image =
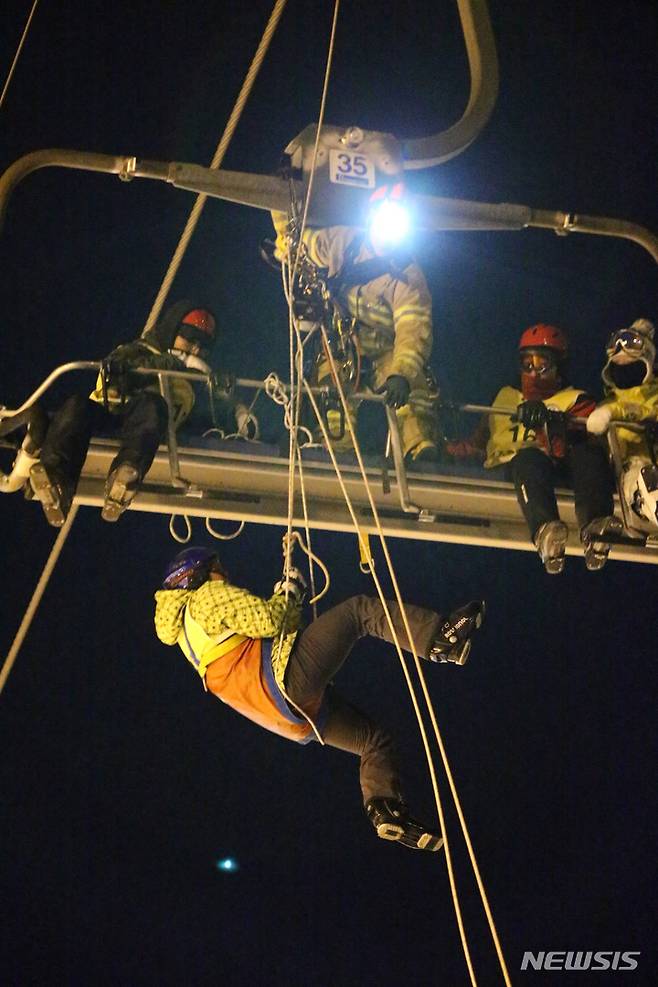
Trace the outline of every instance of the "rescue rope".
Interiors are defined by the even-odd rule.
[[[300,475],[300,483],[303,487],[301,456],[296,446],[302,395],[303,367],[303,349],[295,323],[291,300],[298,264],[301,256],[302,236],[306,221],[312,190],[320,137],[325,111],[335,44],[336,29],[341,0],[335,0],[319,112],[316,139],[310,167],[309,184],[305,200],[297,251],[293,268],[290,270],[284,259],[282,263],[282,278],[286,295],[289,300],[289,355],[291,388],[290,399],[291,413],[288,419],[294,424],[294,428],[289,430],[289,474],[287,531],[289,545],[291,541],[294,496],[294,486],[295,464],[297,464]],[[302,494],[306,525],[307,543],[310,547],[310,530],[307,519],[305,493]],[[290,553],[285,558],[284,577],[287,583],[290,564]],[[279,641],[278,651],[280,656],[283,639],[282,634]],[[309,572],[313,581],[312,560]],[[297,358],[298,370],[295,374],[295,364]],[[295,332],[297,336],[297,348],[295,348]],[[286,272],[289,276],[286,285]]]
[[[389,551],[376,506],[368,482],[357,437],[353,431],[352,435],[354,448],[380,541],[386,560],[389,573],[414,659],[416,669],[437,744],[439,748],[446,776],[460,824],[503,976],[507,987],[511,985],[501,946],[476,859],[445,749],[414,642]],[[426,745],[426,752],[446,849],[446,858],[456,914],[467,964],[474,987],[476,983],[463,928],[450,856],[441,805],[430,752]],[[425,734],[416,700],[390,616],[387,611],[387,618],[405,674],[423,738],[425,744]],[[337,389],[347,421],[349,410],[342,383],[338,377],[331,351],[327,344],[328,353],[337,379]],[[370,569],[386,612],[386,606],[381,593],[381,589],[373,568]],[[361,530],[352,508],[348,504],[358,535]],[[319,417],[325,440],[329,449],[328,436],[324,424]],[[317,416],[318,410],[307,384],[307,390]],[[344,485],[339,475],[339,480],[347,503],[348,499]],[[327,343],[326,333],[323,326],[322,331]]]
[[[210,517],[206,517],[205,522],[206,530],[216,539],[224,541],[232,540],[238,537],[242,532],[245,526],[245,520],[240,521],[238,528],[231,534],[223,534],[215,530],[212,526]]]
[[[313,394],[303,377],[301,355],[303,347],[299,330],[295,323],[292,305],[292,290],[303,248],[303,234],[308,213],[327,90],[339,4],[336,0],[323,94],[322,106],[310,172],[308,192],[305,201],[294,264],[290,274],[288,299],[289,305],[291,403],[295,403],[295,355],[293,351],[293,333],[296,333],[299,362],[298,387],[305,388],[319,424],[362,548],[365,542],[332,447],[331,441]],[[453,902],[466,962],[473,987],[477,987],[461,915],[450,855],[444,816],[429,743],[411,679],[383,592],[368,551],[367,562],[381,600],[412,699],[424,745],[444,842]],[[374,500],[371,493],[356,436],[353,435],[355,450],[395,592],[426,700],[431,707],[408,621]],[[322,327],[323,337],[347,422],[349,414],[342,383],[339,379],[324,327]],[[289,430],[289,477],[292,477],[295,431]],[[289,484],[288,536],[292,529],[292,478]],[[299,403],[297,399],[295,411],[288,418],[295,427],[298,423]],[[440,743],[440,748],[445,765],[445,751]],[[433,726],[438,735],[436,720],[432,717]],[[285,261],[282,266],[285,290]],[[287,576],[290,560],[285,567]],[[278,643],[280,652],[283,636]]]
[[[183,515],[173,514],[170,516],[169,527],[169,531],[172,538],[180,544],[187,544],[191,538],[191,525],[188,515]],[[182,517],[186,527],[186,533],[185,537],[179,536],[175,529],[175,523],[177,517]]]
[[[340,0],[335,0],[335,4],[326,65],[316,136],[310,170],[309,183],[305,200],[297,249],[290,283],[294,282],[301,254],[303,233],[306,226],[307,217],[311,199],[318,151],[325,110],[328,87],[335,43],[335,39]]]
[[[211,169],[218,170],[222,162],[267,51],[272,37],[285,7],[286,0],[275,0],[275,4],[226,126],[210,165]],[[190,240],[196,228],[208,196],[202,193],[198,195],[190,214],[142,332],[142,337],[152,329],[158,319]]]
[[[180,544],[187,544],[191,539],[192,530],[189,516],[185,515],[171,514],[169,524],[169,531],[172,538]],[[245,526],[245,520],[240,521],[238,528],[232,534],[222,534],[212,527],[211,518],[205,517],[205,525],[206,529],[211,536],[217,540],[228,541],[237,538],[242,532]],[[175,529],[175,522],[178,517],[182,518],[186,527],[186,534],[184,537],[179,535]]]
[[[293,531],[291,541],[296,541],[304,553],[316,563],[321,570],[325,578],[325,586],[319,594],[313,596],[308,602],[312,605],[316,603],[328,592],[330,584],[330,574],[327,568],[319,557],[311,552],[297,531]],[[286,534],[284,536],[284,552],[290,552],[293,546],[291,546]]]
[[[11,81],[29,30],[34,15],[38,4],[38,0],[34,0],[32,7],[29,14],[21,37],[0,96],[0,109],[1,109]]]
[[[446,856],[446,862],[454,907],[463,950],[473,987],[477,986],[465,934],[454,877],[444,814],[436,777],[436,773],[426,731],[409,672],[380,581],[370,558],[367,563],[385,614],[411,698],[418,724],[425,753],[440,824]],[[362,531],[332,446],[331,440],[311,388],[306,384],[306,391],[319,423],[347,507],[358,536],[362,538]],[[358,452],[357,459],[360,463],[363,479],[368,493],[380,540],[384,549],[390,575],[392,568],[374,502],[370,495],[369,485]],[[394,586],[398,596],[398,603],[402,614],[409,643],[413,651],[418,673],[422,676],[415,650],[415,645],[409,629],[404,607],[395,581]],[[353,435],[355,452],[357,448],[356,436]]]
[[[78,510],[78,505],[74,503],[71,508],[65,523],[59,531],[33,594],[0,672],[0,694],[2,692],[19,651],[27,634],[60,554],[69,534]]]

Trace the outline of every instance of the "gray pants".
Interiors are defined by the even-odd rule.
[[[290,699],[302,709],[316,704],[323,696],[329,712],[321,735],[326,744],[360,756],[360,780],[364,803],[373,797],[400,797],[400,783],[394,742],[386,731],[346,700],[333,688],[326,690],[359,639],[368,635],[393,644],[393,639],[380,599],[361,595],[350,598],[323,614],[299,635],[285,673],[285,688]],[[419,657],[427,657],[444,619],[436,612],[406,604],[405,609]],[[388,605],[397,636],[403,649],[411,652],[398,604],[389,601]]]

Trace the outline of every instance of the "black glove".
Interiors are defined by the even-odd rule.
[[[395,374],[388,377],[384,385],[375,391],[376,394],[385,393],[385,403],[390,407],[397,409],[407,404],[409,399],[410,387],[409,383],[404,376]]]
[[[235,389],[236,379],[234,374],[227,372],[216,371],[212,377],[212,384],[217,398],[224,399],[230,398],[233,394]]]
[[[542,401],[536,400],[527,400],[518,405],[514,419],[527,428],[536,429],[542,428],[546,423],[548,419],[548,409]]]

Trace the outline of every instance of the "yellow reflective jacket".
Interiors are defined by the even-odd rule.
[[[295,713],[288,704],[283,686],[283,679],[300,619],[299,606],[280,593],[264,600],[224,581],[208,581],[196,590],[162,590],[157,592],[155,621],[158,637],[166,644],[177,643],[203,680],[206,688],[230,707],[259,725],[288,739],[305,744],[313,739],[312,720],[307,716]],[[319,716],[321,703],[310,711],[313,716]],[[283,629],[284,635],[280,652],[278,635]]]
[[[484,464],[485,468],[492,468],[510,461],[521,448],[536,447],[548,454],[543,430],[530,429],[504,415],[492,415],[488,418],[490,437],[486,446],[487,457]],[[557,392],[542,402],[551,410],[567,412],[575,405],[579,397],[583,396],[583,391],[569,387]],[[516,409],[524,400],[522,391],[507,385],[501,389],[494,400],[493,407]]]
[[[235,645],[246,639],[277,638],[283,629],[284,635],[280,653],[276,642],[273,648],[272,663],[277,683],[282,686],[285,670],[296,635],[301,623],[300,606],[290,596],[287,603],[284,594],[275,594],[267,601],[223,580],[213,580],[205,583],[196,590],[160,590],[156,592],[155,628],[158,638],[167,645],[179,644],[185,655],[203,677],[208,666],[219,655],[211,653],[228,638],[228,633],[236,635]],[[188,653],[188,648],[184,647],[185,616],[187,612],[208,639],[194,638],[196,662]]]
[[[625,389],[612,388],[604,400],[599,406],[605,406],[611,410],[613,419],[620,420],[638,422],[644,419],[658,419],[658,379],[648,383]],[[634,455],[649,457],[650,451],[643,433],[620,428],[617,433],[623,458],[627,458]]]
[[[415,261],[404,266],[400,277],[386,273],[365,283],[347,286],[341,291],[341,300],[351,315],[359,323],[359,340],[363,354],[374,359],[386,352],[393,352],[393,361],[388,371],[390,375],[401,375],[412,381],[428,363],[432,348],[432,306],[431,297],[423,272]],[[329,278],[339,274],[345,262],[347,248],[360,233],[352,227],[336,226],[324,228],[304,230],[303,239],[310,260],[316,265],[326,269]],[[272,213],[277,236],[277,255],[282,256],[286,251],[285,232],[287,219],[284,213]],[[363,242],[353,260],[356,265],[372,259],[377,255]]]

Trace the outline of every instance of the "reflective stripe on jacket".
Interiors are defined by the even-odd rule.
[[[403,267],[402,278],[388,272],[362,284],[352,284],[341,291],[340,298],[352,317],[359,322],[359,341],[364,355],[375,359],[384,352],[393,351],[393,360],[389,373],[403,376],[412,381],[428,363],[432,348],[432,307],[431,296],[422,270],[414,261]],[[319,229],[305,229],[303,239],[309,258],[316,266],[326,269],[329,278],[337,276],[343,267],[350,244],[361,233],[352,227],[337,226]],[[377,255],[363,242],[354,259],[355,267],[350,270],[355,275],[359,264],[370,260]],[[278,232],[277,245],[284,241],[280,231],[282,214],[273,214],[273,220]]]
[[[216,635],[210,635],[206,633],[198,622],[192,617],[188,604],[185,608],[183,622],[178,638],[178,644],[188,660],[193,666],[201,677],[205,678],[207,667],[214,661],[249,639],[245,636],[228,629]]]

